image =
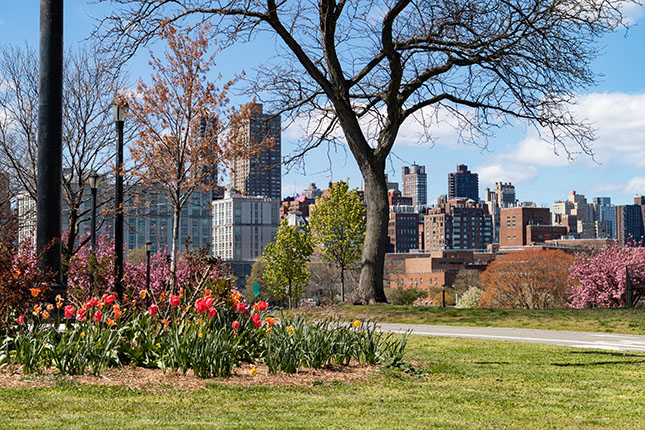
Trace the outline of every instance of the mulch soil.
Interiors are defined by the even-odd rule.
[[[251,365],[243,362],[239,367],[233,368],[233,376],[226,378],[198,378],[189,370],[186,375],[179,373],[168,371],[164,373],[159,369],[150,369],[128,366],[121,368],[107,369],[98,377],[88,375],[76,376],[65,376],[57,374],[56,369],[49,369],[37,375],[24,375],[20,372],[12,372],[6,367],[0,369],[0,387],[43,387],[67,384],[122,386],[147,391],[182,391],[187,392],[208,389],[208,384],[217,383],[240,386],[268,385],[297,386],[311,386],[331,383],[335,381],[344,382],[352,382],[364,380],[377,373],[378,366],[360,366],[352,363],[348,366],[342,366],[330,365],[321,369],[302,369],[298,374],[268,374],[266,365],[261,364]],[[255,366],[255,375],[251,370]]]

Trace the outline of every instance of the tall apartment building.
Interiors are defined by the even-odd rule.
[[[409,252],[413,249],[419,249],[419,214],[416,207],[412,205],[413,197],[402,196],[401,191],[391,189],[388,193],[389,212],[388,233],[388,241],[386,245],[386,252],[393,253],[402,253]]]
[[[643,218],[643,206],[637,205],[621,205],[615,207],[615,217],[616,239],[621,247],[622,246],[629,242],[639,242],[645,233]]]
[[[501,182],[495,182],[495,195],[497,200],[497,204],[500,208],[504,208],[514,206],[516,201],[516,197],[515,188],[510,182],[505,183]]]
[[[253,261],[260,257],[266,245],[274,239],[279,225],[279,214],[280,200],[267,197],[255,196],[245,196],[227,192],[223,199],[214,201],[212,213],[213,220],[212,227],[213,255],[229,261]]]
[[[592,204],[594,215],[594,220],[596,224],[596,238],[608,238],[613,239],[615,236],[615,208],[611,203],[611,199],[608,197],[595,197]]]
[[[129,250],[143,247],[149,240],[152,244],[154,253],[160,247],[170,250],[173,230],[173,209],[167,198],[165,191],[157,187],[139,187],[129,187],[124,204],[124,243]],[[179,228],[179,250],[182,251],[186,249],[187,240],[190,239],[190,248],[206,248],[212,244],[212,217],[210,207],[212,200],[212,191],[196,191],[188,199],[181,212]],[[83,231],[89,229],[89,223],[84,223]]]
[[[487,205],[489,213],[492,217],[494,242],[499,244],[500,209],[505,208],[512,207],[517,205],[515,191],[515,187],[510,183],[496,182],[494,190],[492,191],[488,188],[485,189],[485,204]]]
[[[262,149],[260,153],[250,159],[244,159],[240,158],[233,160],[231,168],[231,177],[230,188],[243,195],[268,197],[280,201],[281,195],[281,117],[263,113],[263,108],[261,104],[250,104],[251,115],[248,121],[243,126],[243,141],[244,145],[256,146],[271,141],[271,145]]]
[[[484,249],[494,241],[493,226],[493,221],[486,205],[477,204],[463,198],[459,199],[448,200],[445,206],[429,210],[424,217],[425,251],[431,251],[445,249]]]
[[[411,166],[403,166],[402,171],[402,195],[408,197],[412,198],[414,206],[427,206],[427,176],[425,170],[425,166],[420,166],[413,163]]]
[[[217,133],[217,122],[216,118],[203,116],[198,119],[196,130],[193,131],[199,136],[203,143],[207,144],[214,151],[216,151],[218,142]],[[207,188],[211,190],[213,200],[216,199],[222,198],[225,188],[219,184],[219,171],[217,161],[207,166],[203,167],[206,178],[204,182]]]
[[[419,248],[419,215],[415,207],[410,205],[401,205],[397,206],[390,206],[388,229],[388,242],[386,245],[386,252],[401,253],[406,253]]]
[[[479,195],[478,186],[479,188],[478,174],[470,172],[465,164],[458,164],[456,172],[449,173],[448,178],[448,199],[462,198],[471,199],[478,203],[479,201]]]
[[[34,247],[36,244],[36,202],[27,191],[23,191],[17,194],[17,214],[18,236],[19,241],[21,242],[26,240],[31,242]]]

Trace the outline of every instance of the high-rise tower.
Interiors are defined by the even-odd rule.
[[[406,197],[411,197],[413,200],[413,206],[427,206],[427,176],[425,172],[425,166],[420,166],[413,163],[411,166],[404,166],[402,176],[402,195]]]
[[[479,197],[478,188],[479,184],[478,179],[478,174],[470,172],[465,164],[459,164],[457,167],[457,171],[448,175],[448,200],[460,197],[474,200],[475,202],[479,202]]]
[[[259,154],[246,159],[239,158],[232,161],[230,188],[244,195],[269,197],[277,199],[281,199],[281,121],[279,116],[264,114],[262,104],[248,104],[251,110],[249,119],[243,126],[243,140],[245,145],[265,145],[265,141],[271,143],[262,149]]]

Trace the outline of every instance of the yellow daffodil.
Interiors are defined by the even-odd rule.
[[[361,325],[363,323],[359,320],[355,320],[352,324],[352,327],[357,327]]]

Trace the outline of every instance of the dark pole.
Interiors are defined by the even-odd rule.
[[[89,176],[88,181],[90,187],[91,193],[91,224],[90,228],[91,238],[91,247],[93,263],[96,261],[96,215],[97,195],[97,191],[99,184],[100,180],[100,176],[94,171],[92,171]],[[90,272],[90,291],[92,291],[94,284],[94,268],[92,265],[92,269]]]
[[[91,249],[94,254],[96,251],[96,214],[97,192],[97,188],[91,188],[91,197],[92,195],[91,204]]]
[[[150,258],[151,254],[152,244],[151,242],[146,242],[145,246],[146,256],[146,290],[147,294],[151,297],[149,298],[152,299],[152,297],[150,289]]]
[[[446,307],[445,296],[446,290],[446,286],[444,285],[442,285],[442,308],[444,308]]]
[[[115,219],[114,224],[115,246],[115,266],[114,270],[115,284],[115,289],[118,299],[122,299],[123,293],[122,281],[123,271],[123,177],[122,173],[123,167],[123,130],[124,124],[123,120],[117,119],[115,122],[117,134],[116,180],[115,189]]]
[[[36,231],[38,251],[45,250],[40,263],[41,268],[50,270],[56,274],[55,283],[51,288],[50,295],[64,294],[66,288],[62,283],[61,258],[61,245],[60,241],[61,227],[62,143],[63,64],[63,0],[40,0],[39,89],[37,179],[37,224]]]
[[[633,307],[633,299],[632,282],[631,277],[629,271],[629,266],[626,265],[625,270],[626,268],[626,307],[631,308]]]

